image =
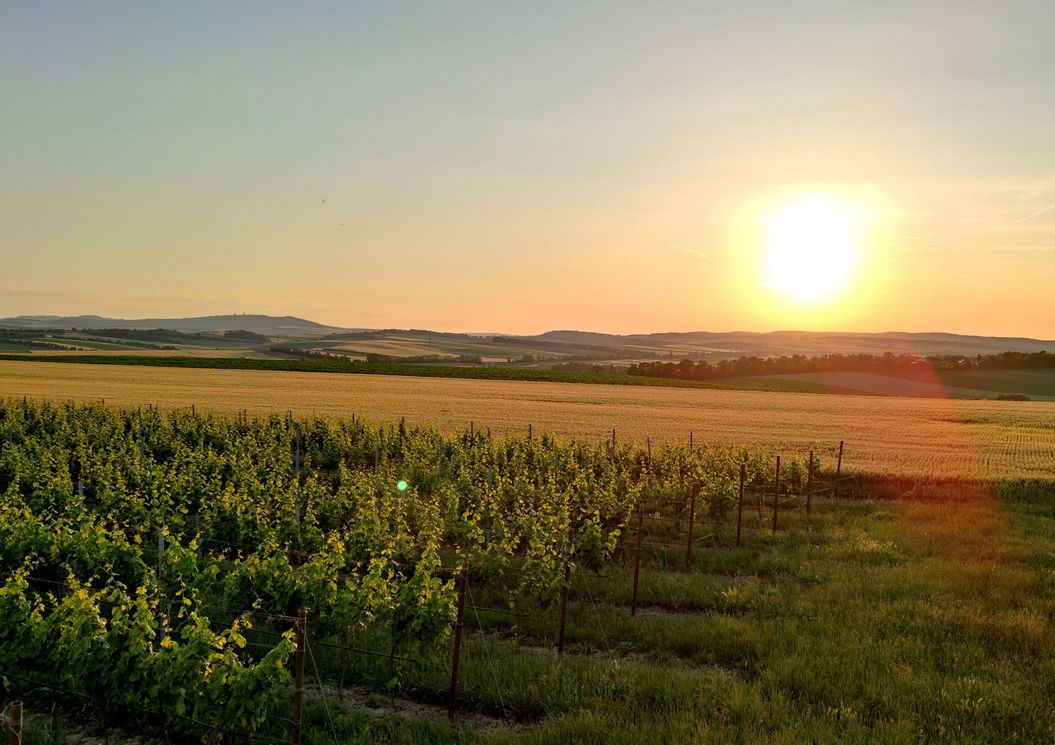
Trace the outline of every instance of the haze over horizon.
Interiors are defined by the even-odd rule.
[[[251,10],[195,2],[169,6],[102,6],[86,2],[4,5],[0,12],[0,170],[15,177],[0,181],[0,316],[87,313],[128,318],[188,316],[242,312],[300,316],[333,326],[531,333],[560,328],[615,333],[709,329],[934,332],[1055,339],[1055,85],[1054,6],[1026,3],[827,4],[818,0],[789,6],[743,3],[468,4],[447,2],[409,7],[254,4]]]

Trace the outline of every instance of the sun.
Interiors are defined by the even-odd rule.
[[[863,214],[848,203],[823,193],[806,193],[790,198],[764,218],[765,234],[763,265],[763,286],[775,291],[800,304],[815,304],[828,300],[847,284],[858,261],[860,241],[865,222]]]

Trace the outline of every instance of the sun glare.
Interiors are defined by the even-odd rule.
[[[765,218],[764,278],[763,285],[799,303],[813,304],[828,300],[848,282],[858,258],[860,237],[864,222],[862,214],[848,204],[825,194],[811,193],[792,197]]]

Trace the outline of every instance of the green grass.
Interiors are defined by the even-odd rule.
[[[527,618],[468,612],[460,698],[462,709],[529,724],[480,734],[464,729],[462,741],[500,743],[791,742],[1051,742],[1055,736],[1055,637],[1050,626],[1055,606],[1055,492],[1034,484],[1011,498],[919,502],[821,501],[809,531],[802,513],[790,514],[776,539],[753,530],[745,548],[713,548],[699,554],[692,574],[664,570],[661,557],[650,556],[641,578],[641,599],[649,611],[632,618],[627,609],[631,571],[626,566],[574,582],[565,659],[539,652],[556,638],[556,608],[537,609]],[[441,654],[420,668],[401,666],[398,695],[439,705],[445,700],[449,658]],[[453,735],[441,721],[425,720],[412,732],[407,724],[364,724],[353,736],[364,742],[439,742]],[[383,660],[352,660],[343,675],[362,686],[383,692],[387,679]],[[331,658],[319,660],[321,675],[339,675]],[[490,600],[482,583],[474,599],[481,605]]]
[[[452,729],[442,715],[449,679],[449,646],[437,650],[419,666],[400,662],[393,690],[386,660],[314,648],[307,675],[369,692],[382,708],[390,695],[435,707],[413,717],[372,718],[332,695],[310,694],[305,729],[306,743],[398,743],[492,743],[496,744],[690,742],[797,743],[948,742],[953,743],[1052,742],[1055,730],[1055,488],[1021,483],[999,498],[983,493],[931,501],[818,500],[811,522],[799,511],[786,513],[775,538],[751,519],[743,548],[713,547],[697,551],[691,574],[679,571],[655,551],[646,555],[639,585],[645,612],[631,618],[628,607],[632,567],[618,564],[597,575],[583,570],[574,577],[569,614],[568,653],[561,659],[550,653],[557,631],[557,609],[519,601],[526,618],[479,611],[501,596],[476,577],[467,616],[459,701],[466,722]],[[356,638],[345,641],[384,649],[384,639]]]
[[[566,655],[560,659],[551,652],[557,633],[558,611],[522,597],[514,606],[522,617],[479,610],[500,604],[506,593],[474,575],[466,622],[459,700],[464,722],[453,728],[442,715],[450,676],[450,647],[442,644],[419,665],[399,662],[394,685],[385,659],[312,648],[307,676],[368,694],[383,709],[390,695],[429,706],[414,716],[372,717],[335,696],[309,692],[305,723],[305,743],[488,743],[508,745],[668,742],[743,743],[1034,743],[1055,741],[1055,486],[1032,481],[970,488],[951,482],[933,487],[926,500],[818,499],[810,521],[799,508],[784,511],[777,535],[761,528],[754,512],[746,522],[744,546],[735,548],[726,529],[721,546],[698,547],[689,573],[683,572],[684,551],[650,549],[643,555],[639,599],[643,613],[629,615],[633,553],[596,574],[582,567],[573,574]],[[51,742],[45,714],[32,712],[26,744]],[[384,650],[385,638],[354,637],[336,641]]]
[[[801,373],[767,376],[754,376],[722,379],[720,383],[733,387],[753,387],[775,391],[892,396],[957,398],[992,398],[1001,393],[1022,393],[1038,400],[1055,400],[1055,369],[1016,369],[1012,370],[972,370],[966,371],[936,370],[920,375],[847,372],[813,373]]]
[[[1055,369],[1023,369],[1017,370],[938,371],[938,375],[945,384],[951,386],[993,393],[1020,393],[1037,397],[1055,397]]]

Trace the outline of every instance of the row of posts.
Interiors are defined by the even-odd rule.
[[[302,731],[305,653],[306,649],[307,613],[301,610],[295,620],[294,684],[291,735],[291,745],[302,745]],[[469,571],[468,562],[463,562],[460,569],[453,654],[448,703],[448,715],[453,720],[456,714],[458,681],[464,622],[465,601],[468,587]],[[571,563],[569,559],[565,564],[562,586],[557,650],[559,655],[564,654],[571,571]],[[635,562],[631,603],[631,615],[636,615],[644,528],[644,508],[642,504],[638,510]],[[693,551],[695,514],[698,487],[694,484],[690,491],[688,534],[686,548],[686,572],[691,568]],[[10,715],[11,745],[21,745],[22,704],[17,702],[11,705]],[[739,476],[736,545],[741,543],[746,466],[741,463]],[[773,510],[773,531],[777,530],[781,460],[777,455]],[[806,494],[807,515],[811,514],[811,503],[814,462],[814,452],[810,450]],[[837,497],[844,442],[840,442],[836,474],[835,491]],[[295,455],[295,470],[299,476],[300,456],[300,439],[298,434]],[[158,530],[158,557],[165,552],[164,533]],[[615,429],[612,433],[612,453],[615,448]],[[651,440],[646,445],[651,463]],[[761,493],[758,508],[761,516]],[[375,468],[379,454],[375,452]],[[470,434],[474,426],[470,422]],[[690,432],[690,448],[693,439]],[[569,538],[574,541],[574,533]]]
[[[637,521],[635,557],[631,603],[631,615],[636,615],[644,530],[644,505],[639,505],[637,512]],[[686,547],[685,571],[689,571],[692,565],[694,542],[694,529],[697,493],[697,486],[693,485],[690,491],[690,497]],[[741,544],[746,474],[746,465],[741,463],[739,471],[736,534],[735,544],[738,548]],[[781,456],[776,456],[772,519],[772,530],[775,535],[778,528],[778,515],[780,499],[780,484]],[[814,451],[810,450],[809,455],[805,493],[807,519],[812,515],[812,502],[814,467],[815,460]],[[836,477],[833,487],[833,496],[837,497],[838,493],[844,442],[840,440],[837,464]],[[762,493],[759,491],[758,508],[759,520],[762,516]],[[563,637],[563,613],[561,633]]]

